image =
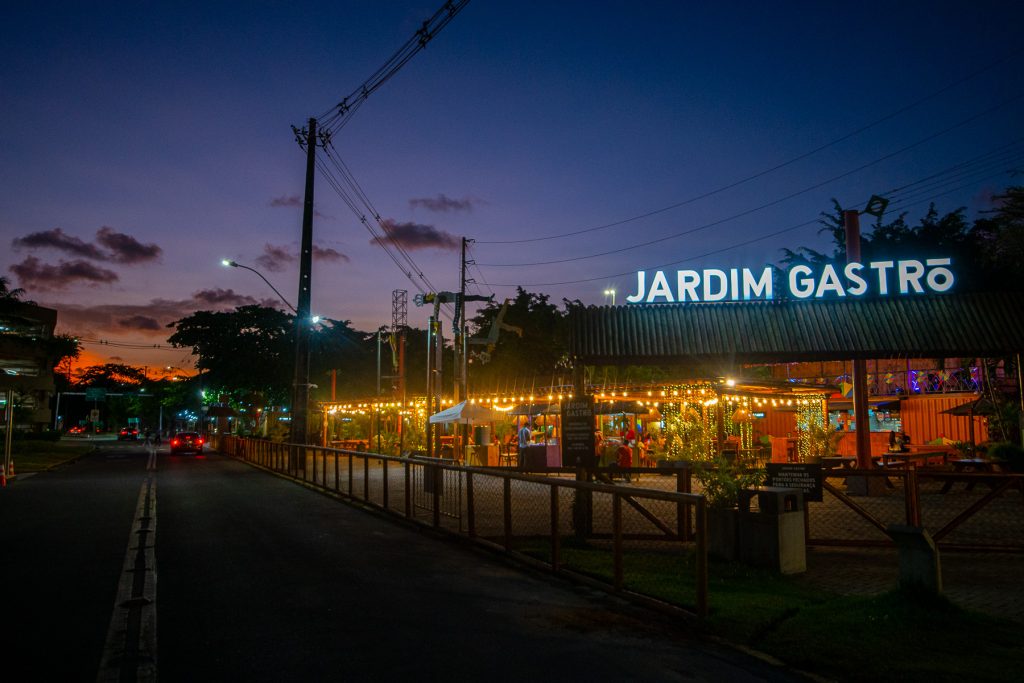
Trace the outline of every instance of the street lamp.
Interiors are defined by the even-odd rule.
[[[256,274],[265,282],[295,315],[296,330],[294,388],[292,412],[292,441],[304,446],[308,441],[307,412],[310,388],[317,388],[309,382],[309,333],[320,320],[320,316],[311,316],[310,311],[310,290],[309,286],[312,248],[311,238],[312,155],[308,159],[306,196],[307,200],[304,212],[302,246],[300,252],[300,272],[299,307],[292,306],[276,288],[258,270],[228,259],[222,259],[221,263],[225,266],[246,269]],[[304,469],[304,464],[296,460],[290,462],[289,467],[293,469]],[[315,120],[311,120],[311,129],[315,124]]]
[[[274,292],[281,300],[293,313],[297,314],[296,308],[290,304],[280,292],[256,269],[236,262],[228,259],[222,259],[221,261],[222,265],[229,267],[246,269],[254,273],[262,279]]]
[[[615,307],[615,301],[616,289],[607,289],[603,292],[606,297],[611,297],[611,305]]]

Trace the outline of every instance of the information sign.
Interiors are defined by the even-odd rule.
[[[562,432],[561,437],[563,466],[571,467],[579,464],[589,467],[596,466],[595,445],[595,439],[594,435],[595,427],[593,395],[568,399],[563,399],[560,405],[561,412]]]
[[[86,388],[85,393],[85,397],[87,401],[105,401],[107,390],[103,388]]]
[[[818,464],[806,463],[768,463],[766,467],[767,471],[767,486],[794,488],[802,491],[805,501],[821,502],[823,498],[823,485],[822,466]]]

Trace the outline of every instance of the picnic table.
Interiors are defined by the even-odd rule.
[[[905,467],[912,462],[917,465],[923,465],[927,464],[929,456],[924,453],[919,453],[900,451],[886,451],[879,456],[875,456],[875,460],[883,467]]]
[[[930,464],[941,459],[943,466],[947,465],[951,458],[956,457],[957,451],[954,447],[948,445],[928,444],[909,444],[904,447],[911,453],[915,455],[922,456],[926,458],[925,464]]]
[[[835,474],[847,470],[852,470],[856,468],[857,462],[857,458],[853,456],[832,456],[820,458],[824,474]]]
[[[952,465],[956,474],[989,474],[1001,472],[1000,463],[980,458],[962,458],[949,461]],[[939,493],[945,494],[949,492],[954,484],[961,480],[966,482],[966,491],[971,491],[981,478],[984,482],[984,477],[972,477],[968,476],[960,479],[951,477],[947,479]],[[993,481],[985,481],[991,487],[995,486]]]
[[[330,447],[346,450],[361,451],[367,450],[368,442],[366,439],[341,439],[339,440],[330,440]]]

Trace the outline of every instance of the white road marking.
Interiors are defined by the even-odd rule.
[[[132,681],[156,683],[157,678],[157,619],[156,606],[157,578],[155,554],[156,515],[156,449],[150,451],[146,479],[141,486],[128,544],[100,667],[97,676],[97,683]]]

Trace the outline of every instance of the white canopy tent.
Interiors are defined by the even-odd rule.
[[[464,401],[449,408],[430,416],[428,421],[432,424],[484,424],[501,419],[500,414],[488,406],[470,403]]]

